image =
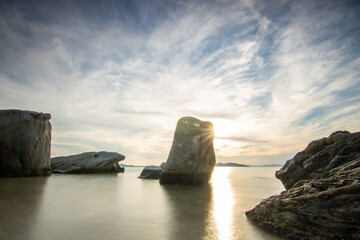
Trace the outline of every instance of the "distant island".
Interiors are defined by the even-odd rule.
[[[145,165],[132,165],[122,164],[118,164],[122,167],[145,167]]]
[[[250,167],[250,166],[242,164],[232,163],[218,163],[217,162],[216,167]]]
[[[249,165],[234,163],[218,163],[214,166],[219,167],[281,167],[284,165],[282,164],[276,164],[258,165]],[[134,165],[120,164],[121,167],[145,167],[145,165]]]
[[[282,164],[269,164],[265,165],[250,165],[250,167],[281,167],[284,165]]]

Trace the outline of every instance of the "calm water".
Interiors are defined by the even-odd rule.
[[[276,236],[263,231],[249,223],[245,216],[245,211],[251,209],[264,198],[274,194],[280,193],[283,189],[281,182],[274,177],[274,173],[277,168],[215,168],[210,185],[200,186],[160,185],[157,180],[145,180],[137,178],[143,168],[126,168],[126,172],[112,175],[53,175],[47,178],[38,177],[34,178],[16,178],[0,179],[0,239],[27,239],[31,240],[68,239],[98,239],[102,240],[113,239],[213,239],[281,239]]]

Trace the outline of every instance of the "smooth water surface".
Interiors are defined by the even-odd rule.
[[[249,222],[245,215],[245,211],[251,209],[264,198],[281,192],[283,188],[281,182],[274,177],[276,168],[216,168],[213,174],[211,183],[207,185],[196,186],[180,185],[160,185],[157,180],[146,180],[137,178],[143,168],[133,167],[127,167],[124,173],[112,174],[58,175],[54,174],[50,177],[20,178],[12,178],[0,179],[0,239],[56,240],[71,239],[98,239],[102,240],[113,239],[219,239],[281,239],[278,237],[263,231]]]

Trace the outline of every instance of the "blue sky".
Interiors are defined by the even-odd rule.
[[[1,1],[0,9],[0,109],[14,108],[52,113],[52,155],[56,156],[103,150],[119,152],[127,156],[125,164],[158,164],[166,160],[170,149],[177,120],[183,116],[192,116],[213,122],[215,127],[215,148],[218,162],[235,162],[247,164],[258,164],[283,163],[297,152],[303,150],[310,141],[327,136],[337,130],[360,131],[360,1],[203,1],[160,0],[148,1]]]

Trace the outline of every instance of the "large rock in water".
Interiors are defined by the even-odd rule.
[[[165,163],[163,163],[159,166],[156,166],[152,165],[144,167],[144,168],[141,173],[139,177],[137,178],[148,179],[160,179],[161,174],[164,167],[165,167]]]
[[[124,172],[124,169],[119,166],[118,162],[124,160],[125,156],[115,152],[107,152],[103,151],[101,152],[86,152],[81,154],[68,156],[56,157],[51,159],[52,172],[55,173],[111,173]]]
[[[160,179],[160,183],[165,184],[198,184],[209,183],[216,161],[213,143],[214,135],[212,122],[202,121],[192,117],[183,117],[178,121],[174,136],[174,139],[172,145],[165,167],[162,172]]]
[[[305,150],[299,153],[292,159],[287,161],[283,167],[275,174],[283,183],[287,190],[278,195],[267,198],[254,208],[246,213],[249,220],[271,231],[284,235],[290,239],[360,239],[360,132],[352,133],[345,131],[333,132],[329,137],[311,142]]]
[[[51,115],[47,113],[40,113],[31,111],[13,110],[0,110],[0,177],[19,177],[45,175],[51,174],[50,158],[51,140],[51,125],[49,121]]]

